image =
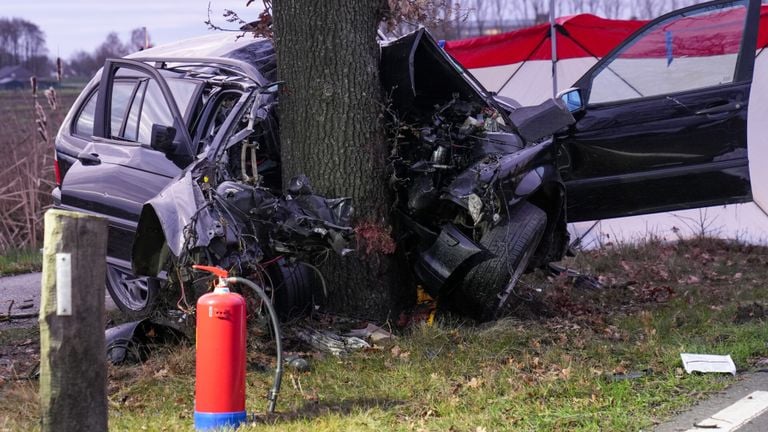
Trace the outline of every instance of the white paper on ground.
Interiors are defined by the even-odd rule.
[[[717,355],[701,354],[681,353],[681,358],[686,372],[691,373],[695,371],[699,372],[708,373],[713,372],[736,374],[736,367],[730,355]]]

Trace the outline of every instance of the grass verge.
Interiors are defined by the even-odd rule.
[[[726,375],[685,375],[678,355],[682,352],[731,354],[742,371],[768,354],[764,282],[768,273],[768,250],[713,240],[696,240],[671,245],[654,242],[638,247],[623,247],[586,253],[566,264],[597,274],[604,288],[587,288],[566,277],[537,280],[546,291],[517,312],[529,318],[509,318],[487,325],[476,325],[445,316],[432,327],[422,325],[410,328],[389,344],[341,358],[307,352],[313,369],[307,373],[286,372],[278,407],[279,413],[273,417],[258,416],[242,430],[263,431],[399,431],[644,431],[692,402],[739,379]],[[146,364],[110,369],[110,430],[191,430],[194,401],[194,348],[188,346],[162,348]],[[0,430],[34,430],[38,427],[35,381],[5,382],[0,389]],[[251,350],[247,387],[249,412],[264,412],[271,378],[269,356],[268,342],[263,340]]]
[[[40,271],[42,267],[42,255],[39,248],[21,248],[19,249],[12,249],[0,254],[0,277],[17,274]]]

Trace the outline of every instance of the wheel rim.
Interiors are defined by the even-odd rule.
[[[149,294],[148,281],[146,277],[137,277],[130,273],[121,270],[112,266],[107,266],[107,276],[111,294],[115,297],[114,300],[118,303],[133,311],[139,311],[145,309],[147,305]]]

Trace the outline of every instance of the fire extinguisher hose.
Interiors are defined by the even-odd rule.
[[[276,350],[277,354],[275,376],[272,388],[268,394],[268,413],[274,413],[278,396],[280,390],[283,371],[283,355],[280,326],[278,318],[270,299],[263,290],[258,285],[247,279],[239,277],[228,277],[226,280],[229,284],[240,283],[253,289],[256,293],[263,301],[268,311],[272,323],[276,344]]]

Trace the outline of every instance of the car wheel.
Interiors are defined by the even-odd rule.
[[[309,313],[313,304],[313,287],[319,284],[314,271],[305,265],[295,262],[291,263],[285,260],[280,260],[268,268],[273,287],[274,297],[273,303],[280,320],[287,320],[305,316]]]
[[[159,284],[157,280],[153,278],[135,276],[131,271],[115,266],[107,264],[106,284],[108,292],[119,309],[131,318],[138,319],[148,316],[154,309],[156,304],[159,288]]]
[[[498,318],[500,311],[508,305],[521,299],[515,292],[515,288],[520,278],[526,270],[540,242],[546,227],[547,217],[544,211],[532,204],[525,202],[518,206],[505,223],[500,223],[483,234],[479,243],[495,256],[479,264],[468,271],[459,288],[460,296],[464,303],[463,310],[478,319],[485,321]]]

